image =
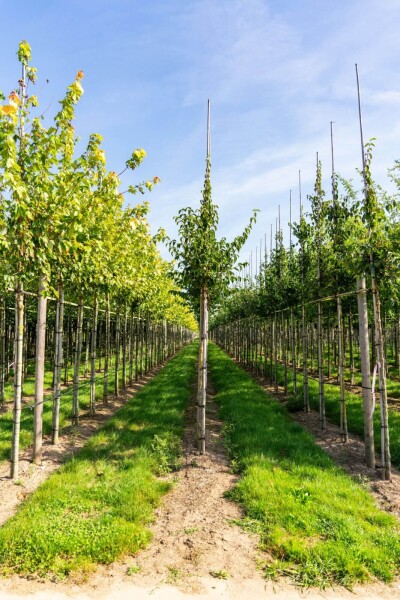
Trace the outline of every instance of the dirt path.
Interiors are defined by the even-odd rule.
[[[213,396],[210,392],[207,397],[206,438],[207,455],[200,456],[195,447],[195,436],[196,408],[193,402],[188,412],[184,440],[184,463],[176,478],[176,484],[157,513],[157,521],[153,528],[153,541],[149,548],[140,554],[135,564],[140,568],[140,573],[134,580],[144,586],[169,582],[185,592],[201,592],[205,590],[201,580],[213,573],[217,582],[219,577],[225,577],[232,581],[262,580],[260,574],[256,569],[256,537],[251,537],[231,521],[242,517],[240,507],[223,496],[235,484],[237,477],[231,473],[222,442],[221,432],[222,424],[217,417],[217,408],[213,400]]]
[[[132,386],[120,392],[119,398],[110,395],[107,406],[98,403],[96,407],[96,413],[93,417],[86,413],[81,415],[79,428],[70,426],[63,428],[59,443],[56,447],[50,443],[50,436],[45,436],[43,446],[43,459],[41,465],[36,465],[31,462],[31,446],[20,453],[19,477],[16,482],[10,479],[10,467],[8,461],[0,462],[0,526],[16,512],[19,504],[43,482],[47,479],[52,472],[59,468],[62,463],[80,449],[86,441],[90,437],[130,398],[134,395],[159,371],[160,367],[140,379]]]

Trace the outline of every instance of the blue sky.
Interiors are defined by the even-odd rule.
[[[0,87],[6,94],[14,88],[18,73],[15,53],[20,39],[29,40],[39,76],[36,93],[47,114],[54,114],[60,97],[79,69],[83,69],[85,93],[77,111],[76,128],[84,141],[93,130],[103,134],[109,169],[120,171],[134,148],[145,147],[149,157],[135,175],[139,179],[157,175],[163,181],[150,196],[152,228],[163,226],[172,237],[176,234],[173,217],[181,207],[199,204],[205,166],[206,106],[208,96],[212,103],[212,177],[214,201],[220,206],[221,234],[229,237],[240,233],[253,208],[260,209],[257,224],[242,254],[247,258],[275,222],[279,203],[283,224],[289,220],[289,189],[293,189],[295,221],[298,208],[298,169],[302,172],[303,199],[312,192],[317,150],[322,161],[325,187],[330,188],[330,121],[334,121],[336,168],[346,178],[355,177],[360,161],[354,63],[359,63],[363,102],[365,138],[377,137],[373,171],[376,179],[384,184],[386,171],[400,155],[400,0],[27,0],[0,0]]]

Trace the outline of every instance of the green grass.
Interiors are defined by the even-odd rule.
[[[241,476],[230,496],[244,507],[245,516],[240,522],[242,526],[258,533],[261,547],[272,556],[272,560],[266,560],[263,569],[267,577],[289,576],[296,582],[305,586],[325,586],[339,584],[350,587],[357,582],[365,582],[375,578],[388,582],[398,573],[400,558],[400,527],[394,517],[379,510],[367,490],[336,466],[327,454],[318,447],[311,436],[298,424],[292,421],[285,408],[270,396],[245,372],[237,366],[216,345],[211,345],[209,361],[211,378],[216,391],[216,401],[220,406],[220,416],[225,422],[225,441],[234,466]]]
[[[10,455],[12,439],[12,427],[13,415],[11,410],[0,415],[0,461],[9,459]],[[33,400],[28,405],[24,405],[22,410],[21,419],[20,448],[24,449],[33,443]],[[69,425],[72,411],[72,405],[73,389],[71,384],[67,389],[62,391],[60,410],[60,429],[67,425]],[[45,436],[51,433],[53,400],[51,394],[45,397],[43,408],[43,430]],[[80,381],[79,398],[80,407],[82,411],[88,410],[90,405],[90,392],[89,379]],[[101,401],[103,397],[103,377],[102,374],[97,377],[96,396],[96,401]],[[114,370],[110,371],[108,389],[110,394],[114,394]]]
[[[11,450],[13,421],[12,402],[8,402],[8,411],[0,414],[0,462],[9,459]],[[20,448],[23,449],[33,444],[33,409],[34,401],[33,399],[23,406],[21,417]],[[71,423],[73,388],[71,381],[73,376],[73,368],[72,365],[69,369],[69,386],[61,391],[60,420],[60,430]],[[51,432],[53,398],[52,391],[45,393],[43,409],[43,434],[48,436]],[[88,411],[90,406],[90,380],[89,378],[80,380],[79,401],[81,412]],[[23,389],[24,396],[28,396],[34,393],[35,375],[29,372],[24,382]],[[99,373],[96,378],[96,402],[102,402],[103,396],[103,373]],[[110,395],[114,395],[115,372],[112,359],[109,370],[108,391]],[[48,368],[45,372],[45,387],[49,390],[52,382],[53,374]],[[9,381],[5,388],[7,394],[12,396],[12,385]],[[81,376],[85,375],[83,362],[80,367]],[[120,363],[119,376],[122,377],[122,365]],[[34,370],[34,364],[29,366]]]
[[[196,364],[197,345],[193,343],[172,360],[96,434],[89,440],[82,450],[70,459],[24,502],[17,514],[0,529],[0,574],[16,573],[61,578],[73,572],[89,572],[99,563],[108,564],[126,555],[133,555],[150,541],[149,524],[161,497],[169,488],[171,484],[156,477],[176,465],[183,427],[184,410],[191,393]]]
[[[364,437],[364,429],[362,396],[346,391],[346,408],[348,423],[348,431]],[[338,425],[340,424],[340,390],[339,386],[331,384],[325,384],[324,389],[326,413],[327,418]],[[389,410],[389,423],[391,455],[393,465],[400,467],[400,412],[393,410]],[[297,398],[289,398],[288,407],[291,410],[302,410],[303,406],[303,375],[297,372]],[[319,383],[314,379],[308,378],[310,408],[319,412]],[[376,389],[377,402],[374,417],[375,447],[378,452],[381,447],[380,438],[380,419],[378,385],[377,384]],[[278,367],[278,381],[279,385],[283,385],[284,379],[284,369],[280,364]],[[292,373],[288,368],[288,393],[293,395]]]

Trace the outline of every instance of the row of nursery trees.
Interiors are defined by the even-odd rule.
[[[346,377],[348,372],[351,386],[355,384],[355,370],[359,366],[363,401],[365,455],[368,466],[375,467],[375,451],[373,421],[376,391],[379,397],[383,477],[390,480],[391,464],[388,421],[387,378],[389,368],[388,353],[393,362],[392,369],[393,377],[398,377],[400,362],[400,340],[399,317],[400,313],[399,260],[400,218],[398,192],[388,194],[372,180],[371,171],[373,142],[363,145],[362,189],[358,192],[352,183],[343,179],[335,172],[332,152],[331,192],[328,196],[322,186],[322,167],[317,155],[316,177],[314,191],[309,197],[310,211],[307,215],[301,206],[299,223],[290,224],[290,247],[284,246],[282,231],[277,231],[274,248],[264,255],[257,277],[233,288],[214,313],[212,324],[214,338],[239,359],[270,377],[278,388],[278,371],[282,367],[285,393],[291,378],[293,395],[301,395],[304,411],[309,412],[309,375],[318,378],[320,423],[322,429],[326,428],[325,394],[324,387],[334,369],[340,388],[340,423],[342,441],[347,442]],[[396,188],[400,190],[400,162],[396,162],[389,175]]]
[[[104,381],[107,382],[111,358],[115,357],[118,374],[121,347],[124,367],[136,357],[136,370],[141,370],[143,353],[165,359],[167,348],[171,351],[190,337],[187,331],[196,329],[196,322],[171,275],[169,264],[160,257],[156,244],[165,234],[151,235],[146,216],[150,205],[145,201],[132,206],[124,205],[125,194],[144,194],[159,182],[158,178],[128,186],[126,192],[120,192],[120,177],[123,172],[136,169],[147,155],[143,149],[135,149],[119,174],[107,170],[105,154],[101,147],[102,137],[96,133],[91,135],[83,152],[78,153],[78,140],[73,124],[75,108],[83,93],[82,83],[83,73],[79,72],[67,91],[52,122],[48,124],[38,110],[38,99],[30,90],[36,82],[36,70],[31,64],[31,49],[24,40],[17,49],[21,72],[17,87],[7,98],[0,93],[0,400],[4,402],[4,387],[11,364],[14,380],[11,476],[17,479],[23,377],[29,355],[35,359],[34,435],[33,460],[40,463],[42,452],[45,362],[50,358],[54,369],[54,422],[57,422],[64,355],[73,356],[74,384],[72,419],[77,424],[79,416],[79,382],[82,351],[90,353],[92,378],[91,411],[95,410],[95,373],[98,354],[104,358]],[[33,298],[36,305],[29,313],[26,309],[27,298]],[[13,338],[12,358],[9,362],[11,337]]]

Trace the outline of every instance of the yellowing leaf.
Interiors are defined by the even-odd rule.
[[[20,101],[19,97],[16,92],[13,91],[8,97],[11,105],[14,106],[18,107],[20,103]]]
[[[9,115],[13,116],[17,114],[18,109],[16,106],[12,105],[5,105],[0,107],[0,112],[5,115]]]

